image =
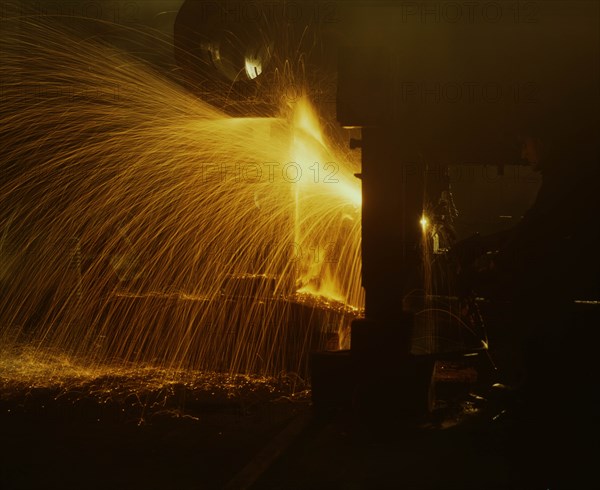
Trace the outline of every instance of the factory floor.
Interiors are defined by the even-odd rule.
[[[182,410],[156,407],[158,398],[148,405],[148,413],[130,412],[119,416],[119,405],[106,406],[89,397],[57,397],[55,392],[1,393],[0,436],[2,443],[0,465],[0,488],[7,490],[28,489],[228,489],[279,490],[356,489],[423,489],[458,490],[583,488],[594,467],[594,449],[597,445],[593,411],[571,406],[571,411],[563,412],[564,402],[540,411],[524,410],[517,395],[486,390],[472,383],[471,370],[450,366],[442,377],[438,375],[436,404],[432,415],[398,421],[379,418],[358,421],[351,410],[341,409],[316,415],[306,394],[295,399],[266,391],[245,399],[218,396],[214,401],[208,392]]]
[[[379,489],[438,490],[574,490],[597,487],[597,461],[600,419],[595,394],[600,379],[597,358],[599,314],[595,306],[573,317],[566,347],[540,373],[545,381],[535,393],[492,388],[494,377],[484,363],[442,362],[435,369],[435,402],[431,414],[412,418],[397,417],[393,406],[377,405],[368,417],[358,416],[352,406],[316,412],[308,387],[295,381],[280,388],[265,381],[243,378],[236,384],[212,375],[191,384],[170,384],[157,388],[145,378],[116,377],[44,388],[15,383],[0,370],[0,490],[56,489],[67,490],[186,490],[375,490]],[[504,317],[488,322],[491,345],[499,346],[492,354],[499,361],[510,358],[499,347],[513,344],[500,338]]]
[[[436,369],[436,400],[433,412],[421,418],[405,419],[394,414],[394,408],[379,402],[368,417],[357,417],[353,409],[341,409],[331,413],[295,442],[289,449],[253,486],[253,490],[359,490],[382,489],[437,490],[573,490],[597,486],[597,458],[600,435],[600,419],[595,398],[599,376],[597,353],[599,319],[597,305],[576,311],[568,320],[566,341],[550,356],[539,356],[529,383],[520,389],[496,386],[498,372],[513,375],[509,367],[514,358],[514,340],[505,338],[507,317],[486,311],[492,345],[499,346],[492,355],[502,368],[493,373],[479,364],[473,377],[473,367],[441,363],[445,370]]]
[[[322,426],[304,435],[252,488],[256,490],[384,489],[437,490],[518,490],[587,488],[594,474],[598,432],[593,417],[577,419],[576,412],[560,414],[550,408],[547,412],[530,413],[513,401],[484,399],[473,392],[453,414],[441,409],[437,420],[413,421],[387,428],[386,420],[357,421],[349,412],[338,413]]]
[[[0,490],[17,490],[58,489],[63,490],[146,490],[221,489],[266,444],[300,413],[309,410],[309,401],[302,392],[296,399],[287,397],[273,387],[263,383],[235,389],[235,394],[228,388],[211,386],[193,391],[166,394],[165,389],[131,391],[99,396],[95,385],[76,388],[16,388],[0,374]]]

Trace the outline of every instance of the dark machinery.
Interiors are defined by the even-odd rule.
[[[362,218],[362,279],[365,290],[365,318],[353,322],[351,336],[351,362],[355,380],[354,396],[359,408],[368,403],[380,410],[382,405],[392,407],[397,413],[426,411],[431,405],[430,388],[434,363],[430,358],[413,356],[411,352],[414,322],[414,314],[404,309],[403,300],[413,288],[423,290],[421,265],[423,233],[421,221],[423,215],[425,162],[419,151],[420,146],[414,124],[398,124],[387,107],[392,98],[393,82],[393,57],[389,50],[378,48],[345,48],[339,54],[337,117],[342,126],[361,126],[362,171],[360,175],[363,195]]]
[[[175,47],[185,53],[178,62],[194,85],[235,95],[235,114],[256,95],[265,98],[279,62],[286,59],[286,48],[298,52],[302,48],[286,42],[296,33],[311,47],[302,56],[307,75],[315,72],[329,83],[321,113],[335,115],[342,126],[362,128],[361,139],[350,144],[362,150],[362,236],[363,284],[366,296],[365,317],[352,325],[351,350],[314,355],[312,376],[313,398],[317,407],[353,404],[358,410],[387,407],[394,413],[424,413],[432,407],[431,384],[435,356],[418,356],[411,353],[415,316],[402,303],[412,289],[422,289],[422,224],[425,185],[445,177],[442,169],[454,164],[503,166],[521,162],[516,138],[542,122],[559,118],[562,129],[570,126],[564,109],[583,93],[592,98],[579,105],[597,105],[598,49],[588,36],[598,12],[587,2],[518,2],[505,5],[493,2],[453,3],[452,9],[443,2],[392,2],[374,6],[366,2],[326,2],[326,11],[316,2],[309,2],[293,19],[282,10],[271,10],[252,21],[239,22],[244,9],[239,2],[218,3],[188,0],[183,4],[175,26]],[[556,32],[569,31],[570,50],[566,50]],[[254,2],[258,10],[274,3]],[[216,86],[205,85],[211,77],[219,81]],[[252,97],[244,97],[253,86]]]
[[[432,409],[432,379],[435,359],[444,358],[448,353],[420,356],[411,352],[415,317],[401,302],[413,288],[422,289],[422,230],[420,224],[425,202],[423,192],[427,180],[444,178],[442,171],[429,175],[430,168],[467,162],[489,165],[518,164],[520,156],[515,145],[518,133],[529,131],[550,115],[580,114],[581,103],[572,92],[575,75],[584,66],[553,50],[547,28],[558,21],[557,12],[550,8],[545,11],[547,26],[532,37],[526,26],[518,26],[510,33],[502,27],[486,32],[476,25],[469,34],[438,25],[438,32],[431,31],[422,17],[420,25],[405,23],[396,28],[405,30],[400,35],[391,30],[381,35],[388,43],[373,46],[371,42],[357,42],[358,46],[342,46],[338,52],[337,120],[344,126],[362,128],[362,139],[350,143],[362,149],[363,230],[362,237],[363,285],[366,293],[365,318],[352,324],[350,353],[318,354],[313,357],[313,396],[317,407],[352,403],[356,412],[373,420],[389,414],[388,422],[403,414],[418,415]],[[570,10],[568,24],[585,25],[582,5]],[[493,57],[513,56],[513,72],[493,63]],[[537,55],[538,73],[531,72],[530,50],[536,44],[542,48]],[[548,72],[552,63],[570,67],[570,76]],[[580,42],[581,55],[592,61],[594,48]],[[520,80],[515,76],[520,67],[527,80]],[[412,47],[400,43],[412,40]],[[466,59],[477,61],[466,66]],[[494,97],[489,91],[493,86],[496,91]],[[435,66],[428,70],[426,62]]]

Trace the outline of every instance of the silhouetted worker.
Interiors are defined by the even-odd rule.
[[[598,255],[600,191],[597,123],[578,117],[586,112],[573,109],[567,117],[548,118],[547,125],[535,133],[531,131],[522,141],[522,157],[542,174],[542,183],[534,203],[517,226],[505,235],[493,264],[497,272],[498,288],[510,302],[512,310],[505,328],[512,330],[516,364],[522,367],[522,376],[516,380],[518,409],[514,414],[513,438],[520,454],[516,460],[522,464],[522,471],[531,471],[537,479],[541,473],[552,483],[549,487],[569,488],[582,464],[580,448],[597,438],[597,429],[593,428],[594,413],[589,398],[593,388],[589,384],[598,375],[595,332],[598,324],[593,314],[580,317],[580,305],[576,307],[574,300],[599,300],[598,285],[600,276]],[[534,452],[544,463],[535,469],[531,470],[531,456]],[[553,441],[561,441],[561,449]]]
[[[513,325],[517,338],[516,353],[523,370],[522,387],[534,403],[544,403],[547,396],[552,397],[551,388],[560,386],[560,367],[564,360],[563,346],[567,334],[572,301],[576,298],[579,269],[583,266],[578,259],[578,253],[585,253],[585,234],[590,225],[585,217],[587,213],[581,203],[579,194],[583,187],[580,183],[586,171],[574,162],[562,158],[561,151],[541,135],[528,135],[523,140],[521,157],[542,174],[542,183],[534,204],[525,214],[521,222],[505,236],[494,262],[499,274],[499,285],[505,297],[511,301]]]
[[[598,194],[598,144],[591,128],[577,125],[568,128],[556,122],[556,127],[545,127],[536,132],[530,131],[522,140],[521,157],[542,174],[542,183],[534,204],[515,228],[496,235],[466,242],[462,247],[480,251],[493,250],[497,252],[479,277],[483,279],[478,286],[487,290],[482,294],[498,299],[507,299],[512,306],[510,325],[505,326],[514,333],[513,364],[522,370],[520,378],[509,380],[521,387],[528,401],[538,407],[561,396],[577,374],[570,369],[578,342],[586,343],[584,338],[574,338],[570,327],[573,322],[573,301],[579,299],[598,299]],[[471,282],[476,275],[472,270],[462,276]],[[462,248],[460,244],[457,248],[459,256]]]

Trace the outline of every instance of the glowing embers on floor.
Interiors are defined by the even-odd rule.
[[[161,417],[176,418],[183,417],[197,420],[200,413],[207,410],[242,410],[257,403],[267,403],[283,398],[296,401],[308,400],[307,386],[298,376],[283,374],[277,377],[268,377],[255,375],[233,375],[224,373],[164,370],[147,365],[127,363],[99,366],[84,364],[63,354],[37,351],[28,346],[12,352],[3,350],[0,365],[0,403],[4,417],[21,414],[103,421],[144,423],[154,421]]]

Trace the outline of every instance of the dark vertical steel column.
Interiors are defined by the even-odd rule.
[[[394,125],[387,127],[367,127],[362,129],[362,280],[366,295],[365,315],[367,319],[388,323],[397,322],[402,306],[402,298],[420,284],[419,272],[421,259],[420,254],[421,229],[420,221],[422,210],[423,170],[413,137]]]
[[[403,298],[413,290],[421,288],[421,224],[424,184],[424,170],[419,151],[419,134],[409,114],[398,114],[399,105],[395,101],[398,76],[395,72],[399,67],[388,50],[378,47],[342,48],[339,58],[338,87],[338,119],[342,125],[362,128],[362,239],[362,282],[366,294],[365,317],[352,323],[350,356],[353,382],[353,407],[361,420],[392,420],[404,414],[424,413],[431,409],[433,361],[411,354],[414,315],[403,308]]]
[[[365,315],[367,320],[388,324],[399,324],[403,297],[413,289],[420,286],[419,269],[421,261],[420,252],[424,170],[418,148],[418,135],[408,115],[397,114],[395,62],[389,50],[378,47],[340,49],[338,83],[338,119],[343,126],[362,127],[362,139],[360,145],[362,149],[362,280],[366,296]]]

